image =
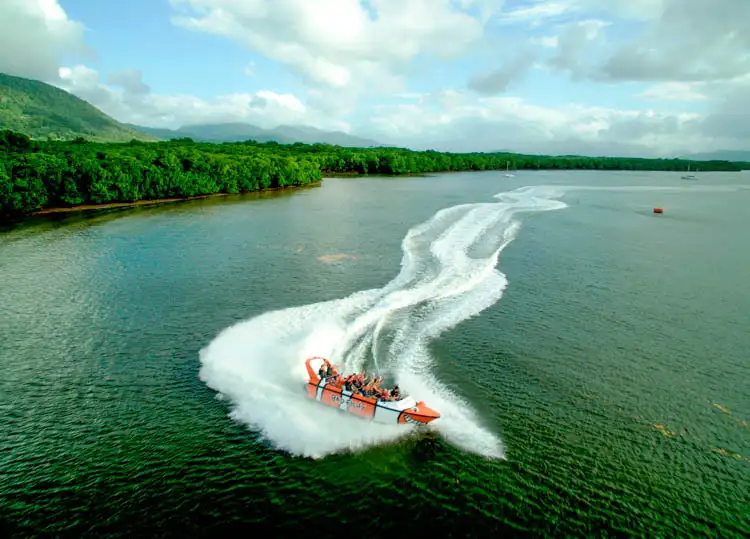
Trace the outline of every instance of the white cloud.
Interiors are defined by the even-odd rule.
[[[497,16],[497,22],[501,24],[511,24],[528,23],[534,26],[540,26],[549,20],[558,18],[571,12],[574,8],[574,4],[569,1],[540,1],[534,5],[513,9],[509,9],[502,12]]]
[[[750,73],[731,80],[731,81],[706,85],[706,91],[712,94],[715,106],[707,116],[700,121],[700,130],[709,136],[718,137],[730,137],[744,144],[742,149],[747,149],[750,144],[750,98]]]
[[[129,78],[121,76],[115,77],[122,88],[116,88],[102,83],[98,72],[84,66],[60,68],[61,87],[86,100],[120,121],[147,126],[175,128],[189,124],[206,123],[245,122],[265,128],[271,128],[281,124],[310,125],[326,129],[350,131],[349,124],[323,111],[304,104],[297,96],[266,90],[250,93],[237,93],[219,96],[211,100],[205,100],[189,95],[163,95],[144,92],[140,76],[135,82],[132,77],[134,72],[128,72]]]
[[[664,83],[653,86],[636,95],[636,97],[651,100],[681,101],[685,102],[706,101],[708,97],[696,89],[697,83],[693,84],[677,82]]]
[[[559,46],[559,36],[546,36],[539,39],[539,42],[542,46],[550,48],[555,48]]]
[[[594,48],[594,46],[599,45],[605,41],[603,29],[612,23],[595,19],[579,21],[566,25],[559,39],[556,54],[548,63],[552,68],[569,72],[575,77],[582,77],[586,70],[582,61]]]
[[[698,84],[722,81],[729,82],[750,72],[750,33],[746,28],[750,15],[750,0],[613,0],[531,0],[518,9],[509,6],[509,11],[498,16],[517,23],[536,25],[545,24],[558,30],[555,50],[556,54],[548,64],[552,68],[569,72],[574,78],[607,83],[632,82],[663,83],[640,96],[651,99],[669,99],[687,102],[700,100],[711,95],[696,92],[686,93],[684,84]],[[537,43],[550,46],[556,43],[548,36],[531,38]]]
[[[750,34],[743,29],[750,16],[750,1],[726,0],[546,0],[271,0],[172,0],[176,25],[230,38],[289,68],[309,83],[306,93],[290,94],[269,88],[251,93],[227,93],[211,99],[153,93],[137,69],[111,72],[106,78],[85,65],[58,69],[61,57],[86,52],[82,24],[70,20],[56,0],[0,0],[0,71],[47,80],[63,86],[119,120],[151,126],[172,127],[193,123],[246,122],[265,127],[294,123],[351,132],[395,144],[467,151],[503,149],[548,153],[673,154],[689,151],[747,147],[750,136]],[[652,84],[636,96],[647,106],[681,107],[685,113],[665,113],[658,110],[621,110],[614,100],[609,108],[574,104],[541,107],[523,98],[507,96],[508,89],[533,69],[546,71],[545,78],[567,72],[587,84],[644,81]],[[438,90],[414,92],[408,83],[414,61],[428,56],[439,59],[456,58],[467,52],[488,59],[488,69],[469,78],[470,91]],[[364,108],[373,93],[385,90],[396,104]],[[485,31],[501,24],[500,32],[491,38]],[[246,63],[246,73],[252,77],[254,62]],[[440,78],[450,74],[450,63],[445,66]],[[701,116],[688,110],[706,110]],[[551,84],[549,94],[558,95]]]
[[[513,3],[504,11],[498,15],[497,21],[502,24],[509,24],[526,23],[533,27],[556,22],[568,22],[580,17],[603,16],[610,16],[626,20],[647,21],[659,18],[664,10],[664,5],[668,0],[525,0],[521,7],[514,7]]]
[[[523,77],[533,65],[537,57],[537,53],[534,49],[527,47],[522,47],[515,56],[509,59],[499,68],[479,73],[470,79],[468,86],[478,93],[485,95],[490,95],[504,92],[508,88],[510,84]]]
[[[750,34],[747,30],[747,25],[750,20],[750,2],[743,0],[664,0],[661,4],[663,8],[660,18],[643,32],[618,49],[600,70],[599,77],[615,81],[629,80],[661,82],[727,80],[750,73]]]
[[[667,0],[609,0],[605,1],[599,0],[573,0],[573,6],[577,11],[585,13],[597,13],[608,14],[623,19],[641,21],[648,21],[657,19],[663,14]]]
[[[571,104],[555,107],[540,107],[516,97],[500,97],[478,98],[464,92],[449,91],[423,95],[422,102],[376,107],[371,120],[372,137],[389,142],[419,148],[431,148],[455,151],[490,151],[503,149],[532,153],[575,153],[630,156],[659,155],[669,156],[699,150],[742,147],[741,130],[734,134],[722,134],[718,128],[710,133],[705,123],[713,117],[690,113],[669,114],[646,110],[627,110]]]
[[[107,79],[109,83],[122,87],[127,93],[135,95],[144,95],[150,92],[150,87],[143,83],[141,71],[136,69],[127,69],[110,73]]]
[[[495,3],[485,0],[371,0],[366,3],[355,0],[283,0],[169,0],[179,14],[173,17],[173,23],[189,29],[224,36],[246,45],[269,58],[279,61],[312,83],[338,87],[377,84],[392,91],[401,87],[403,70],[417,55],[426,54],[445,59],[455,57],[481,38],[485,19],[495,8]]]
[[[46,80],[56,80],[60,60],[64,55],[71,54],[89,55],[90,51],[86,46],[83,35],[84,28],[81,23],[70,20],[56,0],[0,0],[0,72],[18,76]]]

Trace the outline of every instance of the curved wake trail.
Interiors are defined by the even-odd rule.
[[[430,374],[433,360],[428,351],[428,343],[444,332],[499,301],[508,283],[504,275],[496,269],[500,252],[515,239],[521,225],[515,218],[518,213],[556,210],[567,206],[558,199],[566,190],[553,187],[526,187],[494,196],[498,202],[459,205],[439,211],[431,219],[411,229],[402,242],[403,255],[401,272],[382,289],[362,291],[343,299],[270,312],[233,326],[220,333],[200,354],[200,379],[233,404],[231,418],[250,425],[275,447],[297,455],[317,457],[344,450],[357,449],[411,435],[415,427],[382,425],[361,420],[307,399],[304,392],[306,377],[304,359],[312,355],[325,356],[346,371],[375,370],[391,379],[405,391],[438,410],[442,417],[432,425],[446,440],[459,447],[492,458],[505,458],[502,441],[476,418],[471,406]]]

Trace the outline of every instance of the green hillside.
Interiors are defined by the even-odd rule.
[[[39,81],[12,76],[0,73],[0,130],[6,129],[25,134],[36,139],[70,140],[80,137],[99,142],[122,142],[134,139],[143,140],[155,140],[154,136],[126,127],[87,102],[63,90]]]

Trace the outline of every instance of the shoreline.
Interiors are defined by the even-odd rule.
[[[308,187],[319,186],[323,181],[319,181],[299,186],[278,187],[261,189],[236,193],[216,193],[186,197],[177,197],[158,199],[144,199],[132,202],[117,202],[97,204],[84,204],[66,207],[58,207],[41,209],[18,216],[19,219],[29,217],[62,213],[70,213],[80,211],[92,211],[109,209],[172,203],[236,195],[257,194],[272,192],[289,191]]]
[[[72,206],[46,208],[16,215],[0,215],[0,224],[15,222],[31,217],[50,215],[133,207],[140,206],[147,206],[205,199],[219,197],[269,193],[294,190],[320,186],[326,178],[385,177],[430,177],[435,175],[486,172],[506,173],[506,171],[501,169],[488,169],[484,170],[459,170],[420,172],[395,174],[347,172],[322,172],[323,179],[303,185],[267,188],[236,193],[226,193],[222,192],[188,197],[174,197],[158,199],[143,199],[132,202],[116,202],[96,204],[83,204]],[[529,168],[527,169],[510,169],[507,173],[526,172],[535,172],[541,170],[577,170],[595,172],[600,172],[602,169],[563,169]],[[644,170],[607,169],[607,172],[677,172],[673,170],[660,170],[656,171]],[[721,170],[712,172],[733,172]]]
[[[264,193],[288,191],[320,186],[325,178],[366,177],[408,177],[423,177],[438,174],[458,173],[466,171],[446,171],[444,172],[430,172],[395,174],[364,174],[356,172],[336,173],[324,173],[322,180],[308,183],[304,185],[268,188],[236,193],[216,193],[186,197],[176,197],[157,199],[143,199],[131,202],[115,202],[96,204],[83,204],[71,206],[46,208],[14,216],[0,216],[0,224],[15,221],[20,221],[26,218],[40,216],[112,209],[174,203],[220,197],[253,194],[260,195]]]

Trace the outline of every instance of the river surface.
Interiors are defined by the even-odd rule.
[[[698,182],[681,181],[677,172],[519,171],[513,178],[494,172],[449,174],[422,177],[325,179],[322,186],[281,193],[253,194],[78,215],[48,216],[0,231],[0,535],[141,536],[192,536],[257,531],[281,535],[427,536],[569,535],[748,536],[750,524],[750,173],[701,173]],[[304,399],[304,358],[323,354],[346,369],[377,372],[443,414],[429,429],[372,424]]]

